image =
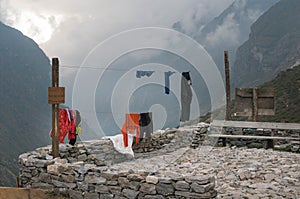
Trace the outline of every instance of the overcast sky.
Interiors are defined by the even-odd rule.
[[[187,32],[191,32],[195,31],[195,23],[199,23],[203,24],[217,16],[233,2],[233,0],[91,0],[87,1],[77,0],[54,0],[50,1],[38,0],[0,0],[0,20],[6,24],[15,27],[36,41],[49,57],[58,56],[62,63],[72,65],[79,65],[83,60],[90,50],[102,41],[111,36],[120,32],[134,28],[149,27],[149,26],[171,28],[175,22],[180,21]]]

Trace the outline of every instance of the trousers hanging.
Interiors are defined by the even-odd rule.
[[[140,113],[140,127],[141,137],[145,138],[149,138],[153,132],[152,114],[151,112],[147,112],[145,113]]]
[[[192,100],[192,96],[191,83],[192,85],[190,74],[189,72],[184,72],[182,73],[181,86],[181,114],[180,121],[188,121],[190,116],[190,105]]]
[[[139,119],[139,115],[140,114],[136,113],[125,114],[125,122],[122,127],[121,131],[123,135],[124,146],[127,147],[128,145],[128,133],[130,133],[132,134],[136,133],[136,144],[137,146],[139,141],[140,135],[140,128]]]

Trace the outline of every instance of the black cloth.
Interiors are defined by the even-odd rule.
[[[190,73],[188,72],[182,72],[182,76],[188,81],[190,81],[190,85],[192,85],[191,80]]]
[[[69,143],[70,145],[74,146],[76,142],[76,137],[78,136],[75,136],[75,138],[70,140]]]
[[[189,120],[190,116],[190,106],[192,99],[192,93],[191,86],[192,82],[191,80],[190,73],[188,72],[184,72],[182,73],[181,86],[181,114],[180,121],[182,121],[184,122]]]
[[[141,138],[150,138],[152,133],[153,133],[153,129],[152,114],[151,112],[146,112],[148,113],[140,113],[140,121],[139,119],[140,126]]]

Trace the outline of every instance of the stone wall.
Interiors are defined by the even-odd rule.
[[[23,154],[19,156],[20,174],[20,186],[28,188],[41,188],[50,190],[67,195],[74,199],[113,198],[185,198],[214,198],[218,194],[215,190],[215,178],[208,175],[198,176],[191,176],[190,174],[166,173],[159,171],[153,173],[149,171],[135,171],[134,168],[124,168],[124,170],[115,170],[110,166],[132,160],[132,157],[120,153],[115,150],[112,143],[108,138],[102,140],[98,140],[83,142],[74,147],[60,143],[60,157],[53,159],[51,155],[50,146],[39,148],[34,151]],[[176,150],[190,145],[193,133],[192,129],[189,128],[176,131],[172,130],[154,134],[149,140],[142,140],[139,146],[133,148],[137,152],[144,153],[161,150],[162,148],[166,152]]]
[[[163,149],[167,152],[171,152],[190,145],[192,138],[193,132],[193,128],[183,128],[181,129],[177,129],[162,131],[155,132],[150,138],[145,138],[141,140],[137,146],[133,144],[132,148],[135,153],[143,153],[156,151],[162,149]]]
[[[267,136],[290,137],[294,137],[299,138],[300,136],[300,131],[293,130],[289,130],[281,131],[279,130],[263,129],[237,128],[231,127],[228,127],[224,128],[224,133],[230,135],[263,136]],[[233,146],[241,147],[256,148],[268,148],[270,145],[270,140],[258,139],[237,139],[227,138],[226,141],[226,145]],[[295,152],[300,152],[300,141],[298,140],[275,140],[274,143],[271,143],[271,148],[273,148],[272,145],[274,145],[274,148],[278,150],[288,151]],[[211,127],[211,132],[209,133],[214,133],[214,131],[219,130],[219,128],[215,128],[215,129]],[[218,145],[222,145],[222,139],[219,139],[219,143],[216,144]]]

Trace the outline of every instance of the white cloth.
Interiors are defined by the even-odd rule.
[[[133,140],[133,136],[129,134],[128,135],[128,147],[125,147],[124,144],[123,139],[123,135],[121,134],[113,136],[108,136],[104,138],[109,138],[113,143],[115,149],[119,152],[123,154],[129,154],[133,156],[131,157],[134,157],[134,153],[131,146],[132,146]]]

